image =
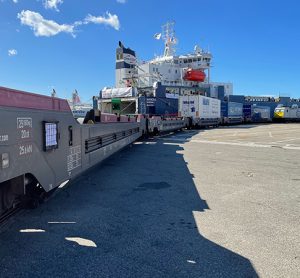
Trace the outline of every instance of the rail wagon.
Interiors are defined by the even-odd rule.
[[[119,122],[107,124],[103,123],[82,125],[75,120],[66,100],[33,94],[0,87],[0,114],[2,120],[0,126],[0,214],[22,202],[29,200],[35,202],[44,194],[54,189],[62,183],[75,177],[87,169],[103,160],[140,137],[145,131],[145,120],[140,118],[134,122]]]

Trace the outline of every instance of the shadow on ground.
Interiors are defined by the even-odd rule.
[[[193,211],[204,212],[209,209],[207,202],[203,200],[196,189],[194,182],[181,153],[182,148],[173,141],[157,139],[141,141],[117,154],[112,158],[82,176],[48,202],[35,211],[28,212],[11,226],[9,230],[0,234],[0,277],[7,277],[206,277],[257,277],[256,271],[249,260],[203,237],[195,222]],[[86,247],[65,239],[67,237],[77,237],[93,241],[97,247]],[[43,233],[20,233],[19,230],[28,228],[43,229]]]

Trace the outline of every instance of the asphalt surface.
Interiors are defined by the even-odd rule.
[[[137,142],[131,147],[125,149],[65,187],[46,203],[35,210],[26,212],[13,218],[0,232],[0,277],[273,277],[300,277],[300,158],[300,124],[241,126],[207,130],[187,131]]]

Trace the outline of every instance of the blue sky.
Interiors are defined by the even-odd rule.
[[[208,46],[213,55],[212,81],[234,82],[234,94],[263,95],[282,95],[300,98],[300,16],[300,1],[292,0],[281,1],[277,0],[192,0],[188,1],[146,0],[91,0],[87,1],[73,0],[6,0],[0,0],[0,85],[49,95],[53,86],[60,97],[70,97],[72,91],[76,88],[83,99],[88,100],[99,92],[102,87],[114,85],[115,50],[119,40],[136,51],[140,59],[144,60],[152,58],[154,54],[161,54],[163,50],[163,43],[154,39],[153,35],[161,30],[161,25],[170,19],[176,22],[176,33],[179,40],[178,54],[192,51],[195,44],[199,44],[206,49]]]

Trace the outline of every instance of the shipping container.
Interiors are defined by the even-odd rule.
[[[222,102],[221,107],[221,111],[222,123],[225,124],[235,124],[242,123],[244,119],[243,112],[243,105],[242,103],[234,102]]]
[[[178,114],[178,99],[174,98],[175,99],[169,98],[158,98],[157,96],[155,106],[155,114],[158,115],[162,115],[177,116]]]
[[[200,126],[219,125],[221,117],[220,112],[220,105],[221,101],[218,99],[208,97],[199,95],[190,95],[186,96],[180,96],[179,101],[179,116],[191,118],[192,120],[192,124],[196,126]]]
[[[243,107],[243,111],[244,121],[247,122],[267,122],[271,121],[271,108],[268,106],[262,106],[254,104],[253,105],[249,104],[244,104]]]
[[[138,113],[142,114],[155,115],[159,115],[163,116],[167,115],[172,116],[177,116],[178,114],[178,99],[167,98],[159,97],[149,97],[141,96],[143,97],[139,97],[138,104]]]
[[[138,98],[138,113],[140,114],[144,114],[155,115],[155,108],[156,98],[152,97],[148,97],[142,96]]]
[[[267,122],[271,121],[271,108],[267,106],[261,106],[253,105],[252,108],[253,108],[252,121],[255,122]]]

